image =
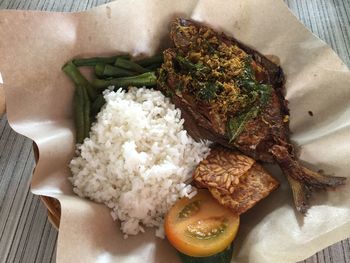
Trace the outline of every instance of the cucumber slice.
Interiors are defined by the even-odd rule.
[[[194,257],[186,255],[178,251],[178,254],[180,258],[182,263],[230,263],[232,258],[233,250],[233,242],[230,246],[223,251],[211,256],[203,257]]]

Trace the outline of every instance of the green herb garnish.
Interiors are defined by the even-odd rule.
[[[200,89],[198,93],[198,98],[201,100],[208,102],[216,97],[217,95],[218,88],[216,84],[211,82],[210,82],[206,84],[201,88]]]
[[[195,63],[193,63],[187,59],[181,56],[176,56],[176,59],[179,63],[181,67],[185,69],[190,71],[193,74],[197,76],[201,74],[206,74],[210,72],[210,68],[206,66],[202,63],[201,62]]]
[[[243,131],[246,124],[249,120],[255,118],[266,105],[269,101],[271,96],[272,87],[269,85],[260,83],[256,80],[255,75],[253,69],[251,65],[252,57],[248,56],[245,62],[245,66],[241,75],[237,80],[237,84],[243,92],[246,94],[245,99],[248,103],[247,108],[249,109],[244,111],[236,116],[229,119],[227,123],[227,133],[229,137],[229,142],[234,141],[239,135]]]
[[[259,111],[259,107],[252,107],[251,109],[236,116],[229,119],[227,123],[227,130],[229,138],[229,143],[230,143],[235,140],[242,131],[243,131],[246,124],[249,120],[254,118],[258,115]]]

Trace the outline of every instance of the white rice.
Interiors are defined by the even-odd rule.
[[[125,236],[144,232],[143,226],[152,227],[157,227],[156,235],[163,237],[163,217],[176,200],[185,196],[191,197],[196,194],[196,189],[187,184],[191,179],[193,169],[209,153],[208,142],[195,142],[183,128],[183,121],[180,110],[175,108],[161,92],[143,88],[130,88],[128,93],[120,89],[116,92],[105,90],[106,105],[102,109],[91,129],[90,138],[85,139],[84,144],[76,146],[79,154],[71,161],[70,166],[73,175],[70,179],[74,187],[74,192],[80,196],[105,204],[112,209],[111,214],[114,220],[120,219],[121,223],[121,229]]]

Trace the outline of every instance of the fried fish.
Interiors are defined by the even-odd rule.
[[[216,32],[211,28],[193,21],[179,18],[172,22],[171,27],[170,37],[174,46],[164,51],[164,62],[159,70],[158,87],[164,94],[168,95],[176,106],[181,109],[185,122],[185,127],[192,136],[197,139],[208,139],[229,148],[238,150],[256,160],[271,163],[277,163],[280,167],[290,183],[296,208],[302,213],[306,213],[309,206],[308,200],[312,190],[332,188],[344,184],[345,178],[326,176],[312,171],[302,166],[298,161],[294,148],[289,139],[289,112],[284,94],[284,77],[282,69],[258,52],[244,45],[233,38]]]

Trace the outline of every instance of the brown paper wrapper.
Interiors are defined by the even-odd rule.
[[[0,89],[0,118],[5,112],[5,96],[4,91],[1,87]]]
[[[118,223],[114,223],[106,206],[76,197],[67,178],[70,174],[67,166],[74,153],[74,128],[72,120],[72,99],[74,87],[67,77],[61,72],[62,65],[72,57],[124,53],[135,55],[151,55],[168,44],[167,35],[171,19],[178,16],[187,17],[207,23],[213,27],[235,37],[266,55],[277,56],[287,76],[287,98],[290,102],[292,139],[301,146],[301,160],[317,169],[340,176],[348,176],[350,168],[350,111],[348,105],[350,98],[350,74],[347,68],[330,48],[301,25],[280,0],[192,1],[179,1],[163,0],[145,1],[141,0],[125,1],[121,0],[82,13],[57,13],[26,11],[0,11],[0,67],[6,98],[8,120],[14,130],[34,140],[39,150],[39,159],[32,180],[32,192],[39,195],[54,197],[60,201],[62,212],[58,242],[57,262],[179,262],[175,251],[166,241],[154,237],[154,230],[123,240]],[[291,194],[286,182],[278,169],[272,167],[272,172],[282,183],[280,189],[242,216],[240,230],[236,241],[233,262],[294,262],[310,256],[325,247],[350,236],[350,183],[332,192],[318,194],[312,201],[313,206],[305,218],[301,218],[293,208]],[[309,116],[308,111],[313,111],[313,117]]]

